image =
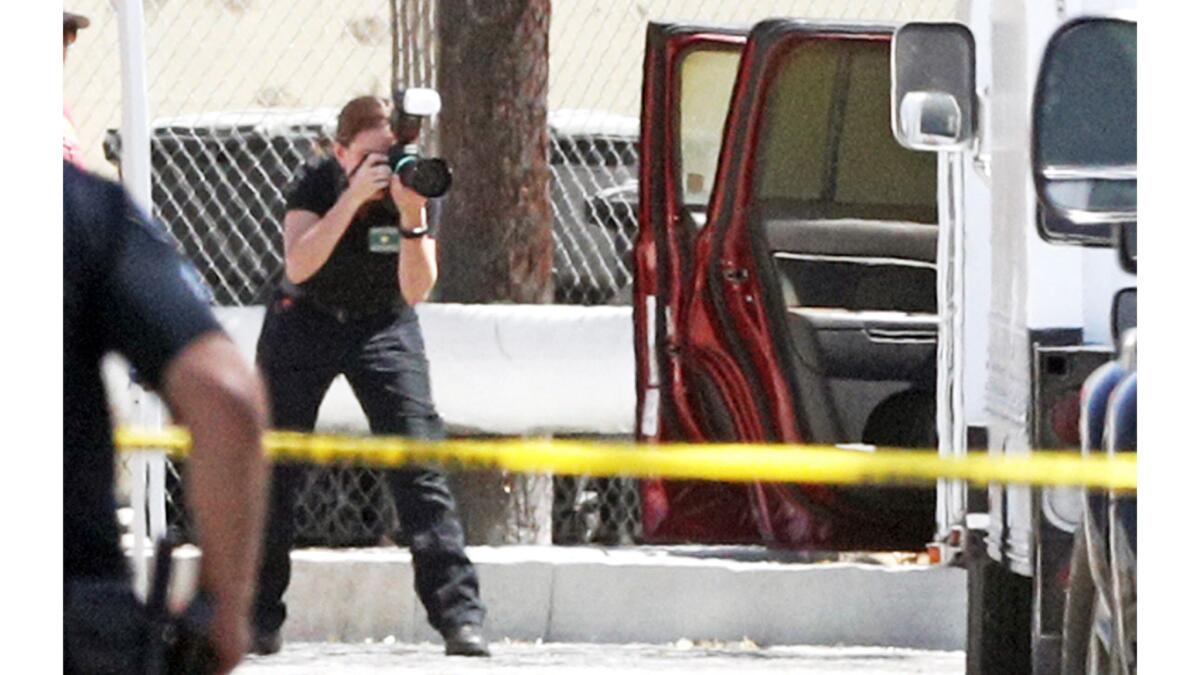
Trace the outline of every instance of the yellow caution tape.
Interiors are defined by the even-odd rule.
[[[1100,456],[1082,457],[1078,453],[1040,451],[1024,456],[974,455],[946,459],[929,450],[855,449],[821,446],[726,444],[638,444],[556,439],[448,440],[434,442],[387,436],[347,436],[274,431],[266,434],[262,442],[270,459],[320,464],[345,463],[384,468],[413,464],[434,464],[463,469],[501,469],[516,473],[548,473],[568,475],[651,477],[743,482],[755,481],[840,484],[921,483],[943,478],[964,480],[972,484],[1011,483],[1045,486],[1080,486],[1136,492],[1136,453],[1124,453],[1112,458]],[[163,450],[182,458],[191,445],[187,430],[175,427],[162,430],[119,428],[114,435],[117,446],[124,450]]]

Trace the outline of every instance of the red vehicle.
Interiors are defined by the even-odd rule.
[[[749,30],[650,24],[647,35],[643,95],[638,237],[635,248],[634,306],[638,397],[638,439],[644,442],[732,441],[930,447],[936,446],[937,271],[937,157],[901,148],[890,131],[890,49],[894,26],[834,25],[772,19]],[[786,484],[727,484],[660,480],[643,483],[644,539],[651,541],[761,542],[804,548],[923,550],[934,534],[934,488],[871,488]]]

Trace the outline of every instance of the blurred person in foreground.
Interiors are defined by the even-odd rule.
[[[83,159],[83,152],[79,140],[78,132],[69,108],[64,99],[63,110],[63,158],[82,168],[84,166]],[[86,16],[63,11],[63,62],[65,67],[69,47],[76,41],[78,31],[90,26],[90,21]]]
[[[400,182],[388,165],[387,153],[394,144],[414,144],[420,125],[404,124],[413,137],[400,139],[390,126],[391,102],[367,95],[347,102],[338,116],[332,156],[307,166],[288,191],[284,227],[285,276],[268,307],[257,347],[257,359],[267,381],[274,429],[312,432],[324,396],[337,375],[344,374],[367,417],[371,433],[431,439],[445,438],[444,426],[432,400],[422,332],[414,306],[427,298],[437,278],[436,244],[427,225],[426,198]],[[412,555],[415,587],[431,625],[442,634],[448,655],[489,656],[481,625],[485,615],[475,568],[465,552],[464,534],[445,475],[433,468],[406,467],[383,472]],[[304,477],[304,466],[280,464],[275,467],[255,617],[255,653],[268,654],[281,649],[281,628],[288,614],[282,599],[290,581],[290,552],[294,539],[294,508]]]
[[[266,416],[261,381],[239,354],[189,280],[189,266],[177,255],[160,228],[151,225],[118,185],[89,175],[64,161],[63,187],[64,287],[64,670],[68,673],[143,673],[154,636],[148,612],[133,593],[115,514],[113,432],[101,374],[101,358],[110,350],[124,354],[167,403],[176,422],[190,429],[193,444],[187,473],[189,505],[196,521],[196,541],[202,551],[199,594],[212,610],[207,622],[207,651],[215,657],[217,672],[230,672],[249,646],[248,615],[253,596],[267,473],[261,442]]]

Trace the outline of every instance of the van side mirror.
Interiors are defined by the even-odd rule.
[[[968,28],[960,23],[906,23],[897,30],[892,43],[892,133],[900,144],[909,149],[930,151],[959,149],[967,146],[975,138],[976,120],[975,73],[975,42]]]
[[[1105,236],[1109,225],[1136,222],[1137,206],[1137,25],[1127,20],[1089,18],[1074,21],[1061,27],[1048,42],[1042,61],[1034,95],[1031,154],[1039,203],[1073,226],[1089,227]],[[1048,239],[1081,240],[1070,231],[1058,231],[1052,227],[1042,234]]]
[[[939,92],[910,92],[904,95],[900,105],[900,126],[901,132],[906,141],[914,146],[933,148],[953,147],[959,143],[963,121],[962,112],[956,100],[950,95]]]
[[[1114,296],[1110,313],[1111,328],[1114,344],[1119,345],[1126,331],[1137,326],[1137,289],[1132,287],[1120,290]]]

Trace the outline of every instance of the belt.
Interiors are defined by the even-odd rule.
[[[364,310],[360,309],[354,310],[329,304],[318,300],[294,285],[285,281],[279,288],[281,296],[306,305],[328,316],[341,323],[379,316],[385,314],[397,312],[405,307],[401,302],[389,307],[372,308]]]

